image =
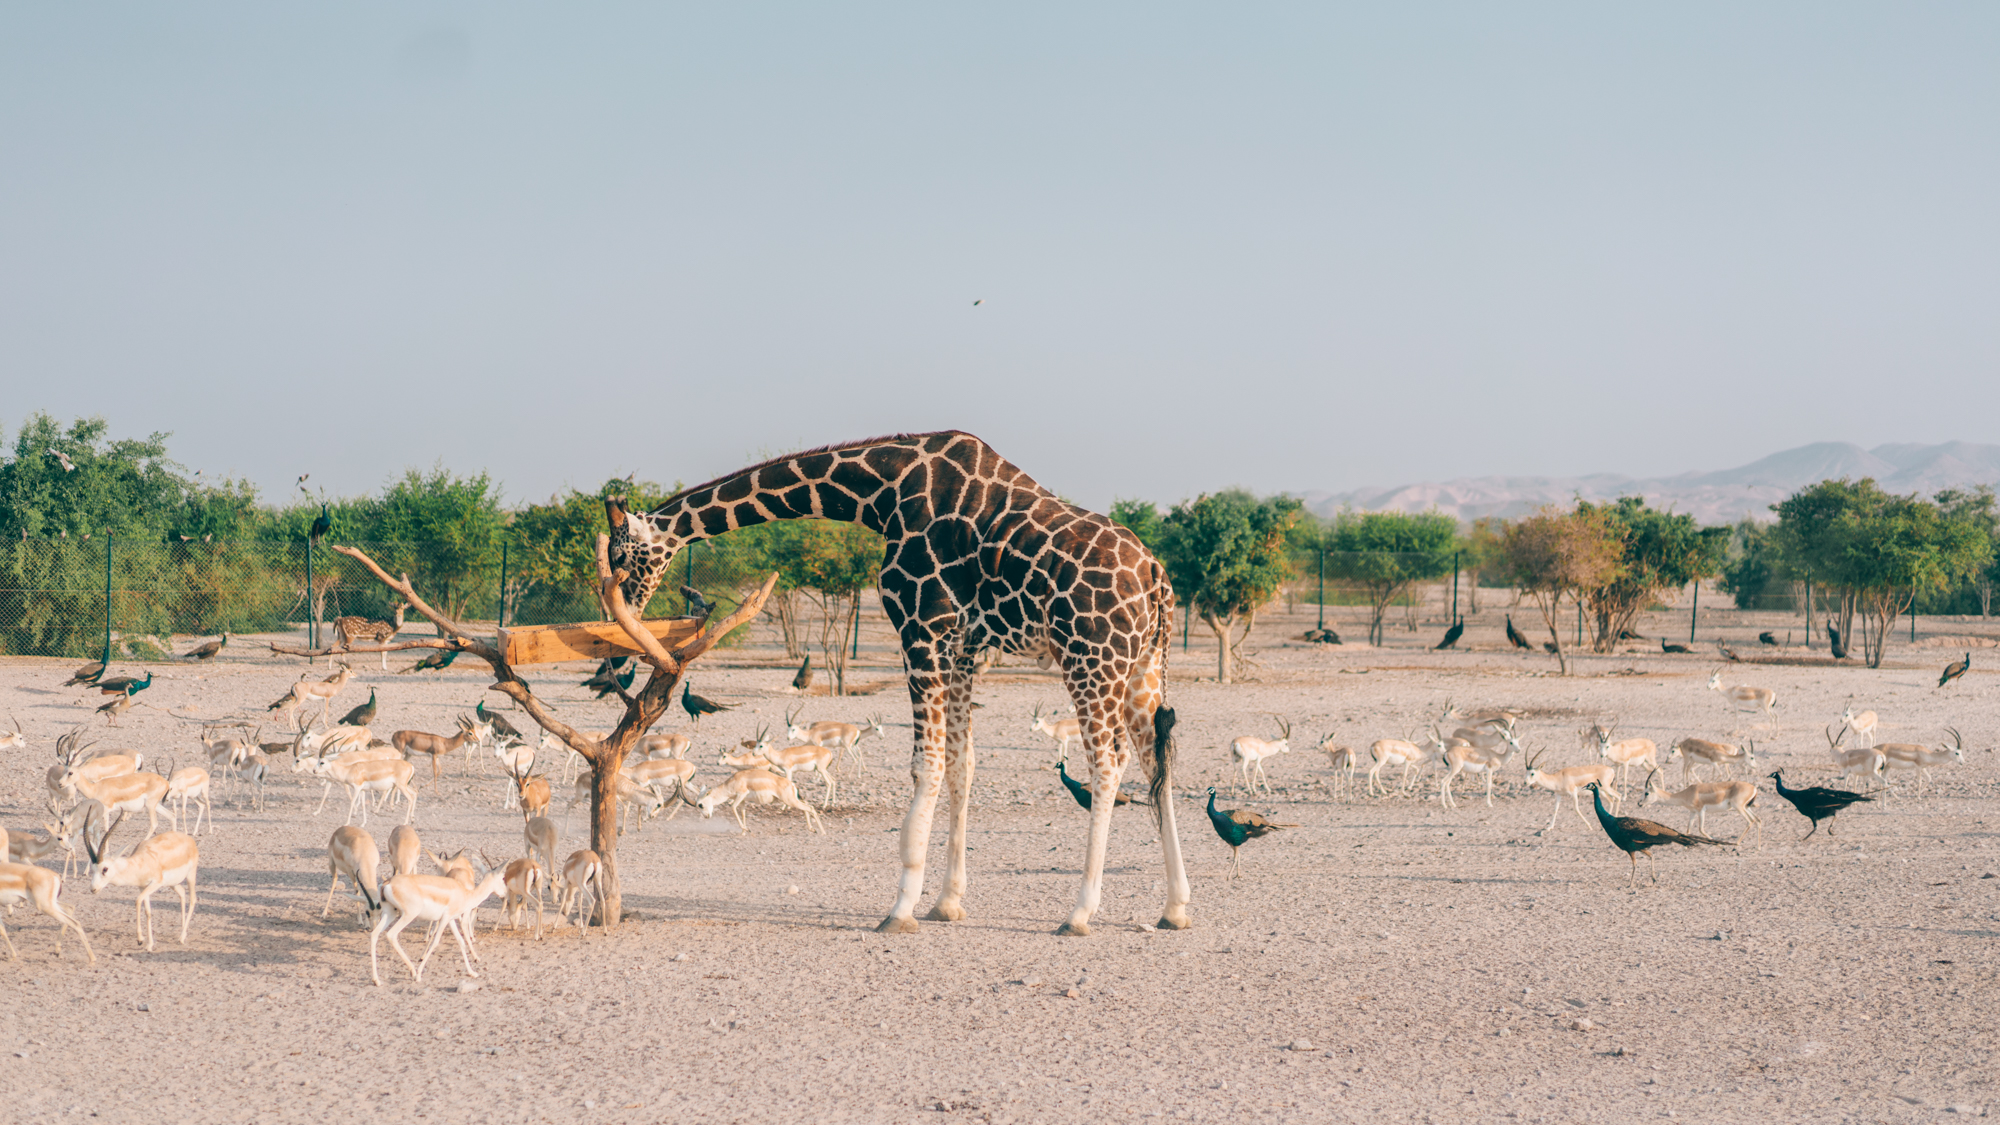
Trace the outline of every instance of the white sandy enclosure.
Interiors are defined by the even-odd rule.
[[[754,812],[747,836],[686,814],[621,846],[629,923],[613,937],[509,934],[482,911],[483,987],[469,993],[449,939],[418,986],[391,956],[377,990],[353,913],[321,921],[326,841],[341,812],[308,816],[320,790],[283,775],[261,814],[222,800],[217,833],[203,839],[202,898],[189,945],[134,952],[130,892],[65,889],[99,949],[97,966],[53,958],[54,924],[21,910],[8,921],[23,960],[0,969],[0,1120],[331,1121],[360,1116],[432,1121],[1080,1121],[1084,1120],[1933,1121],[1996,1105],[1994,948],[2000,937],[1995,667],[1939,693],[1929,648],[1898,670],[1765,667],[1741,674],[1781,693],[1775,729],[1753,730],[1762,757],[1824,782],[1820,733],[1851,692],[1884,715],[1884,737],[1923,740],[1950,722],[1968,735],[1969,765],[1941,769],[1932,795],[1862,806],[1802,845],[1803,819],[1765,792],[1766,845],[1659,855],[1660,886],[1626,892],[1626,859],[1568,813],[1544,839],[1552,798],[1519,794],[1517,768],[1495,804],[1445,812],[1430,798],[1334,799],[1311,741],[1330,729],[1351,743],[1403,734],[1445,702],[1527,709],[1528,743],[1574,763],[1576,726],[1613,711],[1631,735],[1719,737],[1741,726],[1704,687],[1710,664],[1686,657],[1587,658],[1569,680],[1474,633],[1472,655],[1291,645],[1297,620],[1271,621],[1258,683],[1215,686],[1209,655],[1177,656],[1172,698],[1181,715],[1181,823],[1195,887],[1195,930],[1147,933],[1161,902],[1158,847],[1145,809],[1118,811],[1103,914],[1089,939],[1052,937],[1075,893],[1085,819],[1049,773],[1049,744],[1027,730],[1031,707],[1060,700],[1053,679],[1007,666],[983,684],[968,920],[893,939],[871,932],[893,898],[896,830],[907,795],[907,710],[900,692],[810,703],[811,717],[887,716],[889,739],[864,743],[870,768],[812,837],[794,815]],[[100,697],[56,686],[73,662],[0,663],[0,702],[38,741],[0,756],[0,825],[34,824],[52,737]],[[1236,882],[1197,800],[1225,772],[1225,739],[1270,728],[1269,712],[1291,717],[1301,749],[1271,765],[1274,795],[1225,800],[1301,826],[1249,844]],[[451,762],[442,801],[425,789],[416,822],[429,846],[519,855],[519,815],[498,810],[498,771]],[[298,674],[298,664],[244,654],[230,664],[161,668],[144,702],[210,716],[257,711]],[[711,784],[719,746],[783,715],[790,669],[725,651],[694,673],[697,690],[742,708],[704,724],[695,754]],[[382,692],[377,731],[442,730],[484,694],[477,665],[426,678],[382,674],[360,658],[343,706]],[[141,707],[106,741],[193,759],[193,726]],[[567,667],[539,672],[538,688],[573,717],[606,717]],[[1734,837],[1741,824],[1722,813],[1710,832]]]

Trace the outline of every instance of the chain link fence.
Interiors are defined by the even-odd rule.
[[[0,545],[0,655],[96,658],[106,651],[138,661],[173,656],[173,638],[304,631],[323,645],[330,640],[328,621],[347,614],[385,621],[393,615],[394,597],[357,562],[324,543],[261,541],[157,541],[96,537],[22,540]],[[353,543],[391,573],[408,573],[425,599],[457,620],[485,624],[551,624],[600,618],[593,590],[527,582],[514,569],[514,547],[505,541],[470,558],[453,554],[449,572],[433,564],[439,552],[425,544]],[[647,611],[653,616],[686,612],[679,585],[689,584],[729,607],[754,568],[730,554],[694,546],[675,561],[672,574]]]

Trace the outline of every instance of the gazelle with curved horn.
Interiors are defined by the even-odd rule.
[[[1921,744],[1882,743],[1873,748],[1884,758],[1883,772],[1906,769],[1917,771],[1918,776],[1917,795],[1921,798],[1930,767],[1953,762],[1964,763],[1962,737],[1956,729],[1947,727],[1947,733],[1954,739],[1951,747],[1940,746],[1935,748]]]
[[[1237,764],[1245,792],[1255,793],[1256,783],[1261,782],[1266,792],[1270,790],[1262,765],[1264,760],[1289,752],[1291,725],[1287,719],[1278,718],[1281,737],[1273,741],[1246,735],[1233,738],[1229,747],[1232,760]]]
[[[91,844],[87,817],[82,837],[91,862],[91,888],[94,895],[107,886],[136,887],[135,922],[139,939],[148,951],[154,950],[151,896],[164,887],[174,888],[180,900],[181,914],[180,944],[186,945],[189,926],[196,903],[196,888],[199,859],[198,846],[193,837],[174,831],[150,835],[124,856],[110,856],[108,846],[109,838],[124,818],[123,814],[109,824],[95,846]]]
[[[1828,727],[1823,732],[1835,766],[1843,777],[1865,777],[1874,782],[1881,782],[1886,769],[1886,757],[1875,747],[1859,747],[1845,751],[1840,746],[1849,732],[1843,728]]]
[[[1643,763],[1651,771],[1659,768],[1656,744],[1650,739],[1632,738],[1613,741],[1612,737],[1619,723],[1615,718],[1609,728],[1594,725],[1590,730],[1596,740],[1600,756],[1618,766],[1620,784],[1629,782],[1629,772],[1632,766]]]
[[[104,806],[106,814],[144,811],[149,818],[148,837],[157,832],[157,820],[162,802],[168,791],[168,779],[151,772],[121,774],[99,780],[92,779],[88,768],[91,763],[69,767],[64,779],[66,786]]]
[[[1070,743],[1081,741],[1081,721],[1078,717],[1057,718],[1043,714],[1042,707],[1039,703],[1034,706],[1031,724],[1031,730],[1043,733],[1058,742],[1057,761],[1065,761]]]
[[[1587,827],[1591,822],[1580,810],[1580,793],[1593,782],[1598,784],[1601,791],[1612,798],[1614,810],[1622,806],[1622,795],[1612,786],[1617,771],[1612,766],[1601,762],[1567,767],[1551,771],[1538,768],[1539,751],[1526,762],[1526,780],[1528,785],[1556,793],[1556,800],[1551,820],[1543,831],[1552,831],[1559,817],[1561,802],[1566,797],[1571,799],[1573,809]]]
[[[25,748],[27,744],[27,739],[16,718],[10,712],[9,719],[13,725],[10,731],[0,732],[0,749],[14,749]]]

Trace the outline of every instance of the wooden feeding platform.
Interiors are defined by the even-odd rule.
[[[591,660],[640,655],[640,651],[617,622],[586,622],[567,624],[507,628],[499,631],[500,648],[507,664],[517,666],[575,660]],[[645,619],[640,623],[670,651],[698,635],[704,619],[695,617]]]

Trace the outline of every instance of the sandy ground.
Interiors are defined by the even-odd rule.
[[[1552,661],[1500,652],[1497,611],[1476,620],[1469,653],[1432,654],[1400,632],[1386,650],[1294,644],[1306,616],[1267,620],[1254,682],[1220,687],[1200,639],[1176,664],[1182,836],[1191,858],[1196,929],[1151,933],[1161,902],[1159,849],[1145,809],[1118,812],[1103,913],[1091,938],[1052,937],[1075,894],[1085,819],[1050,773],[1051,745],[1028,729],[1031,708],[1060,702],[1056,682],[1031,668],[1001,667],[983,685],[967,920],[892,939],[871,932],[892,901],[909,723],[901,693],[810,701],[809,718],[883,715],[891,725],[816,837],[792,814],[753,812],[749,833],[684,812],[621,845],[629,922],[613,936],[509,933],[482,911],[480,986],[471,992],[449,938],[418,985],[385,948],[384,989],[370,984],[366,937],[349,910],[322,922],[326,841],[342,810],[310,815],[321,788],[282,774],[260,813],[224,793],[214,835],[202,837],[201,903],[185,948],[166,936],[172,894],[163,894],[158,952],[135,950],[130,891],[64,890],[99,949],[97,965],[54,958],[54,923],[18,910],[9,925],[23,959],[0,969],[0,1116],[10,1121],[300,1121],[384,1117],[436,1121],[1064,1121],[1135,1117],[1199,1120],[1926,1121],[2000,1106],[1994,1057],[2000,842],[2000,679],[1991,660],[1942,693],[1932,687],[1951,639],[1895,650],[1890,668],[1769,667],[1731,670],[1780,694],[1775,721],[1753,729],[1705,689],[1710,657],[1585,657],[1572,678],[1549,676]],[[1522,794],[1518,759],[1494,804],[1443,811],[1434,796],[1336,797],[1316,740],[1402,736],[1445,704],[1522,709],[1527,742],[1561,765],[1582,761],[1576,728],[1615,713],[1624,733],[1659,740],[1749,731],[1763,760],[1825,782],[1820,731],[1850,695],[1883,713],[1883,738],[1927,740],[1948,722],[1966,733],[1969,763],[1939,769],[1931,794],[1862,806],[1803,844],[1804,821],[1765,788],[1766,843],[1659,855],[1659,882],[1628,893],[1626,858],[1567,811],[1545,837],[1552,797]],[[236,646],[211,667],[161,666],[146,701],[101,743],[195,759],[194,716],[259,714],[300,669]],[[73,662],[0,662],[0,713],[16,715],[34,743],[0,755],[0,825],[35,824],[52,740],[100,697],[56,686]],[[1227,771],[1225,740],[1271,729],[1273,714],[1291,719],[1298,749],[1269,766],[1274,794],[1224,799],[1300,826],[1248,844],[1237,881],[1198,801]],[[720,745],[782,718],[790,670],[759,646],[717,654],[695,672],[697,690],[740,708],[703,724],[694,756],[712,784]],[[429,847],[520,854],[519,814],[500,811],[498,770],[451,761],[442,800],[425,788],[415,821]],[[359,658],[342,708],[381,691],[376,731],[442,730],[486,693],[476,669],[398,676]],[[577,719],[611,716],[574,687],[583,669],[541,669],[539,689]],[[897,677],[877,636],[864,682]],[[1754,648],[1758,622],[1740,622],[1732,644]],[[1736,836],[1741,822],[1718,813],[1711,834]],[[1680,809],[1643,813],[1680,828]],[[581,846],[579,815],[560,847]],[[933,887],[945,832],[933,835]]]

